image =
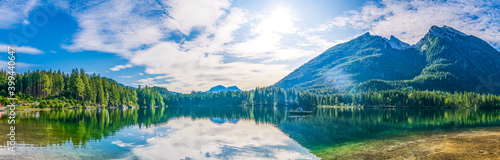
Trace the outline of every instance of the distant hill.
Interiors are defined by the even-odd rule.
[[[176,94],[182,94],[182,93],[170,91],[170,93],[178,95]]]
[[[481,93],[489,93],[500,94],[500,53],[486,42],[474,36],[468,35],[447,26],[440,27],[432,26],[428,33],[415,45],[409,45],[392,36],[388,39],[367,33],[350,41],[332,47],[295,70],[273,86],[285,88],[298,88],[305,89],[318,88],[338,91],[361,90],[413,89],[424,90],[463,91],[473,91]]]
[[[209,90],[205,92],[208,93],[217,93],[221,92],[234,91],[241,91],[238,87],[234,86],[231,86],[227,87],[220,85],[218,85],[213,87]]]

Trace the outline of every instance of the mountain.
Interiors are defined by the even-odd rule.
[[[208,91],[205,92],[208,93],[217,93],[221,92],[234,91],[241,91],[238,87],[234,86],[230,86],[226,88],[227,87],[220,85],[218,85],[213,87]]]
[[[273,86],[285,88],[299,88],[303,89],[314,88],[332,89],[336,91],[365,90],[406,89],[456,91],[473,91],[481,93],[489,93],[500,94],[500,53],[486,42],[474,36],[468,35],[447,26],[440,27],[432,26],[427,34],[416,45],[409,45],[392,36],[388,39],[367,33],[352,40],[332,47],[295,70]]]
[[[182,94],[182,93],[171,91],[169,92],[176,95],[181,94]]]
[[[400,49],[401,46],[393,47],[388,39],[378,36],[373,36],[367,33],[346,43],[339,44],[330,48],[323,53],[306,63],[275,84],[275,86],[286,88],[333,88],[337,90],[345,90],[353,84],[357,84],[363,82],[373,79],[394,80],[401,80],[410,79],[418,75],[425,66],[425,56],[420,54],[416,49]]]
[[[152,89],[158,91],[160,94],[165,95],[172,94],[176,95],[179,94],[183,94],[181,93],[170,91],[166,88],[162,87],[155,86],[153,87],[152,88]]]

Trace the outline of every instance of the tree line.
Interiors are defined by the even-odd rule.
[[[209,93],[193,92],[190,94],[169,95],[166,99],[166,104],[190,105],[205,104],[232,105],[291,105],[313,107],[324,105],[333,106],[363,106],[367,107],[374,106],[397,107],[434,107],[438,106],[453,107],[473,107],[477,108],[500,107],[500,96],[489,94],[479,94],[472,92],[454,92],[454,93],[438,91],[418,91],[414,90],[410,91],[395,90],[350,92],[338,93],[325,92],[316,90],[306,90],[286,89],[274,87],[257,88],[252,91],[231,92]]]
[[[159,92],[149,87],[144,87],[134,88],[122,85],[115,81],[94,73],[90,74],[86,73],[83,69],[73,69],[70,74],[65,73],[60,71],[44,70],[29,71],[25,73],[15,75],[16,81],[15,88],[16,96],[26,103],[31,103],[38,101],[42,107],[53,107],[82,106],[118,106],[122,105],[133,106],[163,106],[165,105]],[[7,103],[5,97],[7,97],[8,77],[6,70],[0,70],[0,96],[1,94],[0,102],[3,104]]]

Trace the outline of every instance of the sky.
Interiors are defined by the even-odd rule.
[[[498,49],[500,48],[500,1],[459,0],[437,1],[418,0],[414,1],[403,1],[383,0],[373,1],[351,0],[218,0],[154,0],[148,1],[126,0],[97,0],[81,1],[47,0],[1,0],[0,5],[0,48],[7,50],[7,45],[17,45],[16,63],[16,71],[21,73],[30,70],[42,69],[69,72],[75,68],[84,68],[89,74],[96,73],[113,79],[125,85],[137,87],[138,85],[161,86],[176,92],[188,93],[192,91],[205,91],[216,85],[236,86],[243,90],[247,90],[272,85],[306,62],[334,45],[348,41],[367,32],[385,37],[393,35],[406,43],[414,44],[425,35],[432,25],[443,26],[450,26],[467,34],[479,37]],[[3,68],[7,68],[8,55],[4,54],[0,59]]]

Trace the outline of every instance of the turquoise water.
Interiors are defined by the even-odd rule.
[[[30,159],[34,158],[43,159],[319,159],[310,152],[326,148],[340,146],[348,143],[399,136],[423,131],[435,132],[500,126],[500,110],[488,109],[428,109],[350,108],[317,108],[310,116],[298,116],[290,115],[285,111],[291,109],[284,107],[251,107],[229,106],[213,106],[211,107],[181,107],[129,109],[125,110],[116,109],[92,110],[74,110],[19,112],[16,128],[16,137],[19,144],[14,155],[5,148],[6,136],[0,136],[1,147],[0,156],[4,158]],[[0,135],[6,135],[9,126],[4,112],[0,115]]]

